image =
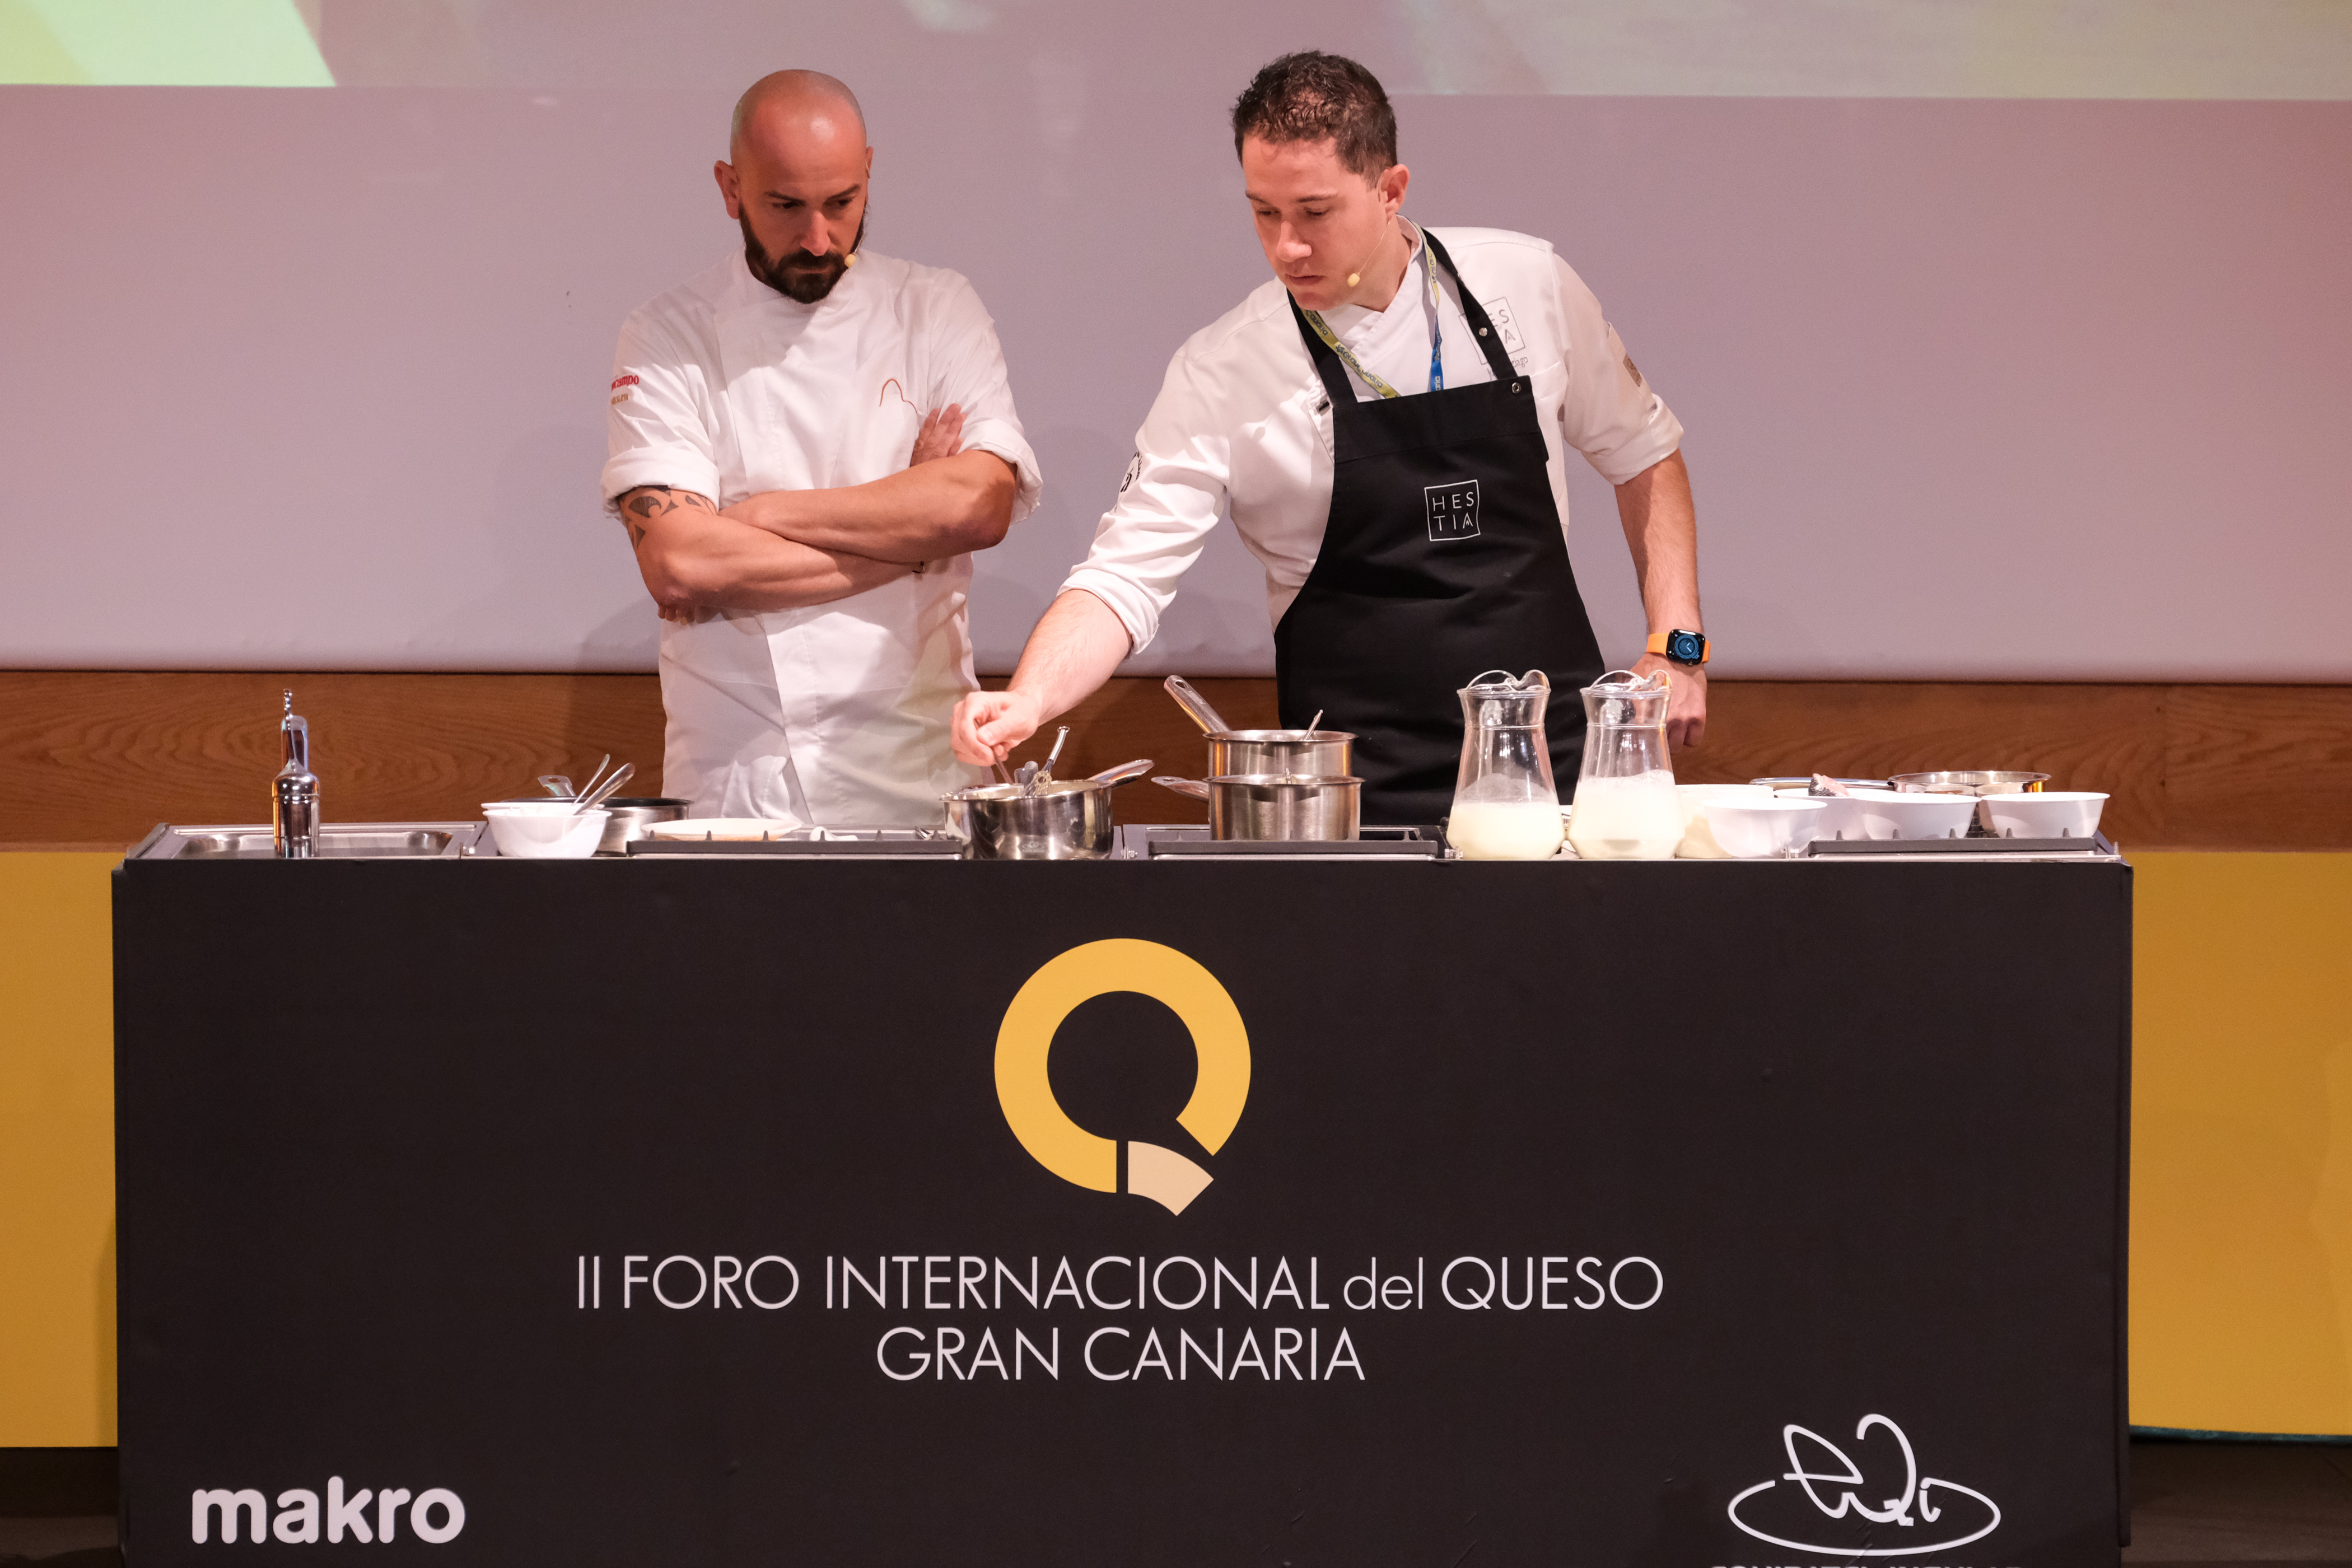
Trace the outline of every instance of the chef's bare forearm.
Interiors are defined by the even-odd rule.
[[[1615,489],[1619,511],[1637,574],[1650,633],[1675,630],[1704,631],[1699,605],[1696,511],[1686,467],[1679,450]]]
[[[1040,721],[1057,717],[1102,687],[1132,651],[1132,640],[1122,621],[1102,600],[1081,588],[1059,594],[1028,639],[1008,689],[1030,698],[1037,706]]]
[[[785,539],[819,549],[852,552],[876,559],[913,563],[946,558],[995,546],[1008,531],[1018,482],[1013,468],[992,452],[974,450],[925,462],[866,484],[830,489],[763,492],[730,507],[721,513]]]
[[[911,566],[844,552],[821,550],[780,537],[723,515],[709,499],[685,489],[643,486],[623,495],[618,505],[649,593],[663,608],[779,610],[827,603],[874,588],[909,574]]]

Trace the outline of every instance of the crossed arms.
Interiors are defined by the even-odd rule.
[[[643,485],[624,493],[617,502],[646,587],[666,619],[688,622],[714,610],[781,610],[833,602],[921,571],[924,563],[994,546],[1008,529],[1018,481],[1011,465],[989,451],[961,452],[962,410],[953,404],[925,417],[906,469],[866,484],[825,489],[762,492],[723,510],[698,492],[669,487]]]

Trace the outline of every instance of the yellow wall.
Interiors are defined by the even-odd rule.
[[[2208,1430],[2352,1435],[2352,855],[2175,854],[2136,855],[2135,1065],[2131,1317],[2131,1410],[2136,1425]]]
[[[0,1447],[89,1447],[115,1443],[113,1287],[114,1283],[111,970],[109,874],[121,854],[0,853]]]
[[[2143,1426],[2241,1431],[2352,1434],[2352,855],[2134,854],[2137,879],[2131,1419]],[[107,1445],[113,1441],[110,977],[106,875],[115,855],[0,854],[0,1447]]]

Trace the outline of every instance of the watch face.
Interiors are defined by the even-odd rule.
[[[1698,634],[1685,631],[1675,631],[1668,637],[1666,644],[1666,658],[1676,662],[1694,664],[1700,662],[1705,652],[1705,638]]]

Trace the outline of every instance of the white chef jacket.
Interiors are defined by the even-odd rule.
[[[758,492],[856,486],[904,469],[924,413],[954,403],[964,410],[963,449],[992,451],[1018,471],[1014,520],[1035,509],[1042,481],[1013,405],[994,325],[963,276],[866,251],[821,302],[803,305],[753,278],[740,252],[634,311],[622,330],[608,404],[609,459],[602,474],[606,502],[644,484],[688,489],[728,507]],[[787,819],[829,826],[926,825],[940,819],[940,795],[982,777],[950,755],[949,722],[955,702],[976,687],[965,605],[972,572],[969,554],[927,563],[925,572],[831,603],[786,611],[723,611],[691,626],[663,622],[658,659],[667,721],[664,789],[693,802],[694,814]]]
[[[1277,280],[1270,279],[1179,349],[1137,438],[1137,454],[1087,558],[1062,584],[1095,594],[1120,617],[1139,651],[1146,646],[1223,507],[1266,573],[1269,616],[1277,623],[1308,575],[1321,547],[1334,482],[1329,402]],[[1486,309],[1516,369],[1530,374],[1546,438],[1549,479],[1564,531],[1569,521],[1563,450],[1573,447],[1612,484],[1624,482],[1679,449],[1683,426],[1642,378],[1591,291],[1545,240],[1498,229],[1434,228],[1465,284]],[[1406,396],[1428,390],[1432,318],[1417,236],[1407,276],[1385,312],[1350,306],[1326,314],[1326,321],[1365,367]],[[1454,387],[1494,379],[1462,311],[1453,285],[1442,270],[1437,316],[1445,384]],[[1349,372],[1360,401],[1378,395]]]

